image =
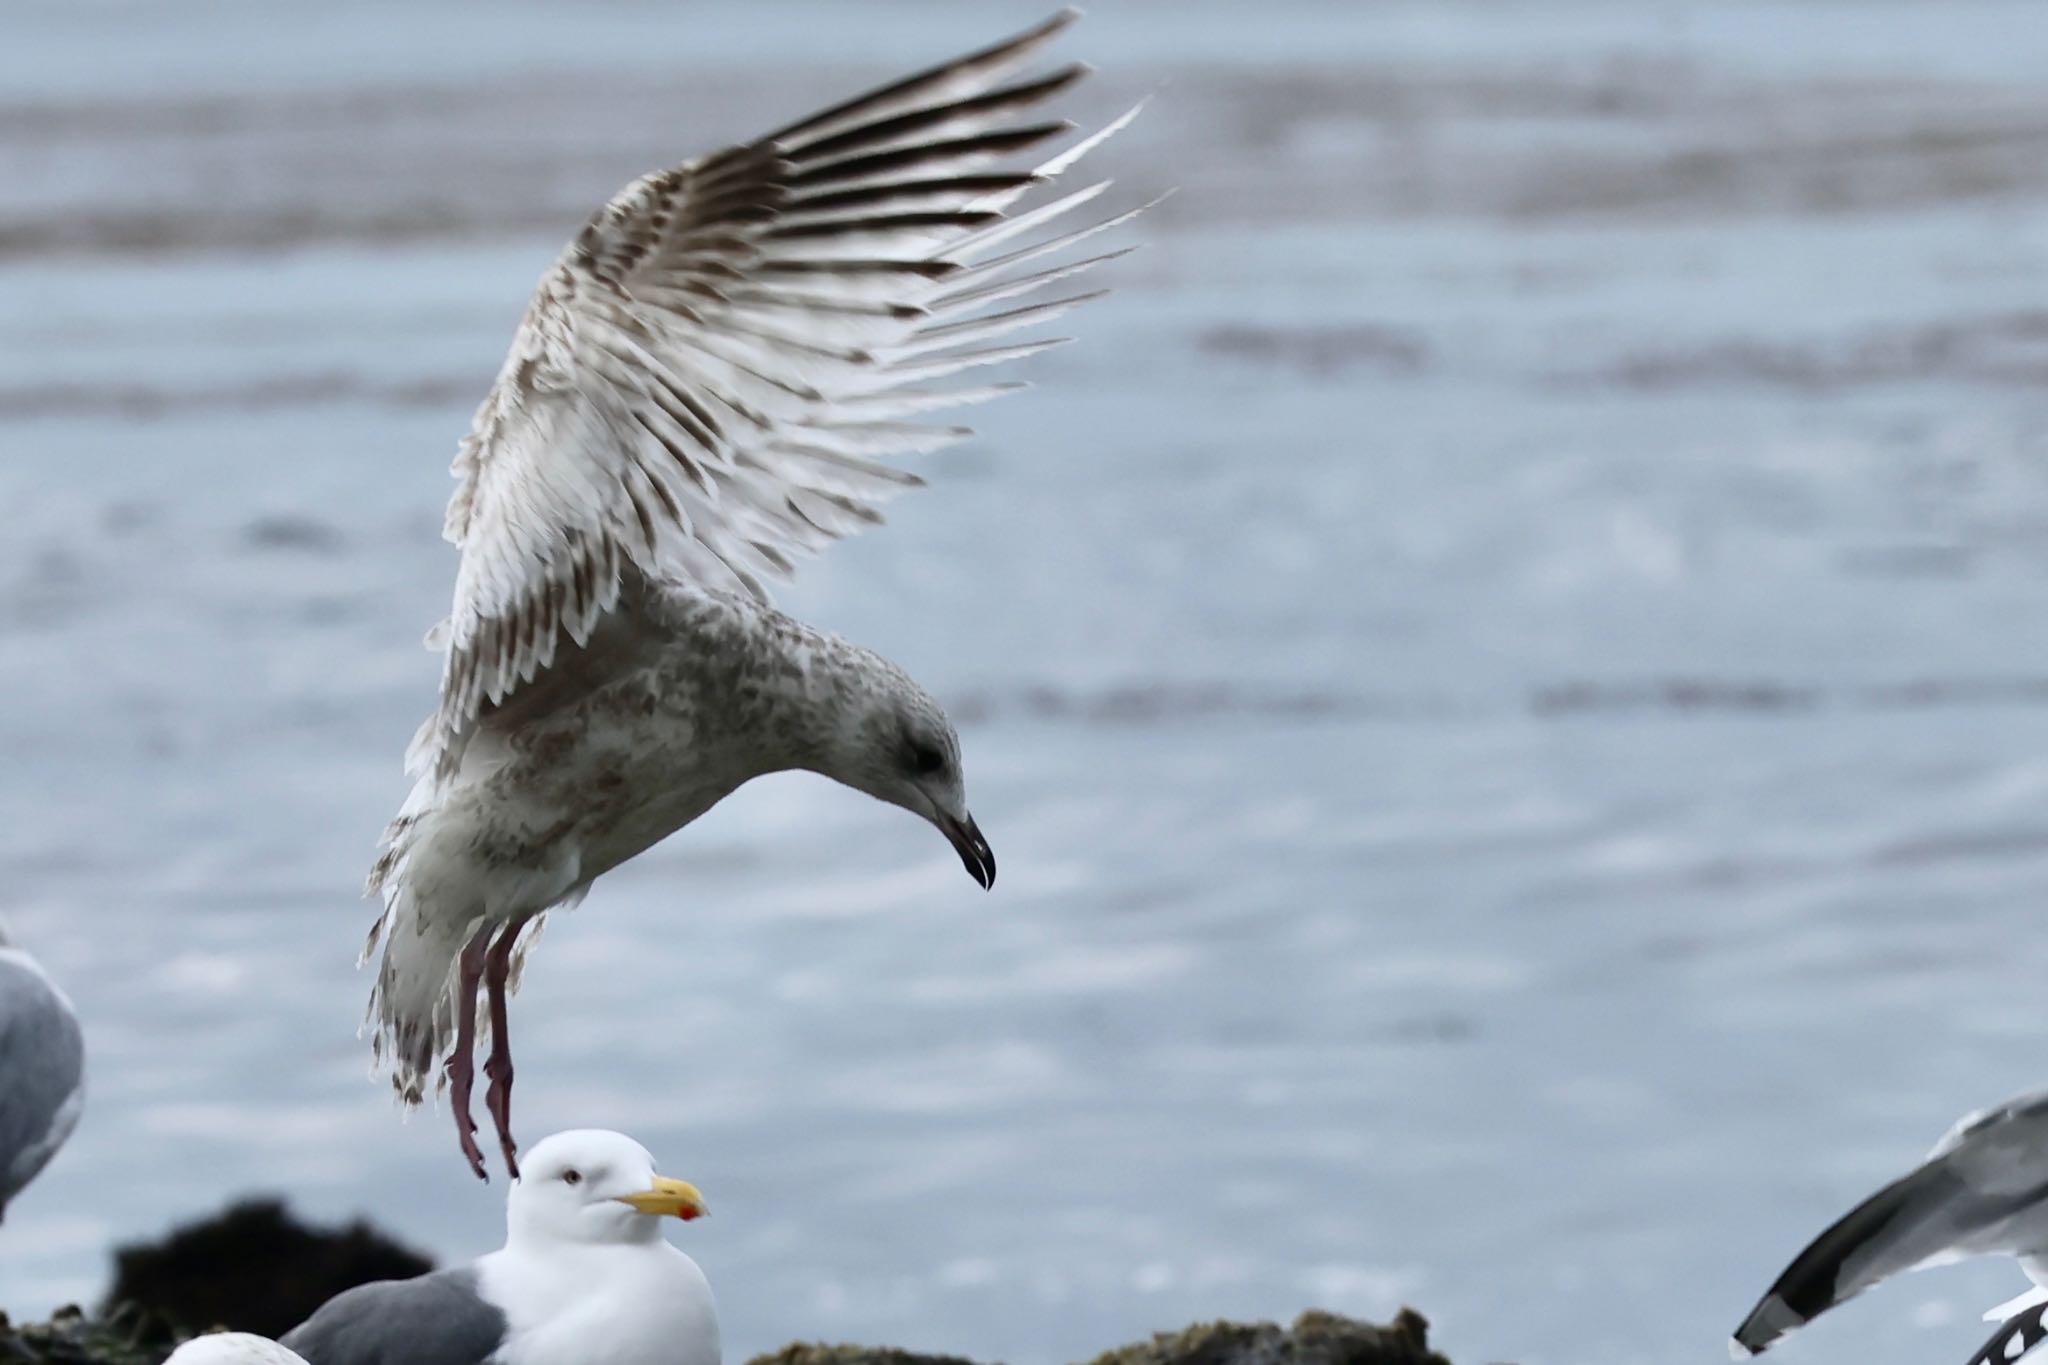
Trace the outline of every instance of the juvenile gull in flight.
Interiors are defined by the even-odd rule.
[[[581,1130],[552,1135],[534,1147],[508,1193],[506,1246],[470,1264],[409,1279],[362,1285],[334,1297],[282,1340],[312,1365],[645,1365],[719,1365],[721,1347],[710,1286],[695,1263],[661,1236],[659,1216],[693,1219],[705,1211],[694,1186],[656,1175],[651,1157],[638,1143],[616,1132]]]
[[[956,732],[941,707],[893,663],[773,610],[762,582],[830,540],[878,521],[877,502],[919,479],[882,460],[934,450],[970,433],[913,419],[934,409],[980,401],[1022,385],[933,386],[933,380],[1036,353],[1057,340],[997,341],[1094,296],[1013,302],[1121,254],[1077,255],[1071,248],[1138,211],[1070,225],[1107,181],[1007,214],[1029,191],[1053,181],[1136,112],[1036,163],[1018,157],[1073,130],[1029,113],[1086,74],[1078,64],[1028,79],[1020,72],[1075,15],[1069,11],[1018,37],[831,108],[762,138],[638,179],[596,214],[545,276],[456,461],[445,533],[462,549],[451,616],[428,637],[444,654],[440,702],[407,753],[416,785],[387,832],[368,886],[385,904],[363,956],[384,945],[368,1026],[402,1100],[417,1104],[442,1061],[464,1155],[483,1176],[470,1109],[481,988],[488,1002],[487,1100],[508,1169],[517,1174],[505,998],[542,913],[578,902],[596,878],[694,820],[748,779],[806,768],[919,815],[943,832],[980,886],[993,884],[996,861],[967,807]]]
[[[71,1003],[31,955],[11,944],[5,925],[0,922],[0,1219],[8,1203],[38,1174],[68,1138],[79,1119],[84,1097],[84,1054],[81,1027]]]
[[[1777,1339],[1859,1293],[1900,1272],[1985,1254],[2013,1255],[2037,1287],[1985,1314],[1986,1319],[2006,1322],[1971,1362],[2011,1361],[2042,1338],[2042,1308],[2048,1305],[2048,1091],[2021,1097],[1965,1117],[1945,1134],[1922,1165],[1876,1192],[1827,1229],[1796,1257],[1733,1335],[1730,1354],[1737,1359],[1763,1351]]]

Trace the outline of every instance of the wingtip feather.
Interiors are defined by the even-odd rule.
[[[743,220],[728,238],[665,235],[640,269],[648,305],[697,324],[685,340],[664,331],[640,347],[591,361],[597,378],[633,391],[636,374],[654,374],[661,383],[639,399],[661,406],[661,396],[694,391],[733,429],[812,431],[843,454],[833,478],[868,496],[855,452],[909,454],[971,433],[965,426],[909,434],[881,425],[834,424],[812,409],[843,404],[876,420],[1030,388],[1022,380],[944,393],[911,388],[917,381],[1037,354],[1072,341],[1062,336],[994,348],[922,355],[906,366],[887,363],[898,348],[873,317],[957,343],[998,335],[1008,319],[1042,321],[1099,295],[1091,293],[956,325],[941,319],[1051,282],[1095,264],[1081,261],[1022,277],[1010,267],[1079,242],[1141,210],[977,263],[924,256],[935,236],[987,249],[1092,198],[1108,184],[1058,200],[1055,207],[982,223],[940,221],[981,209],[997,213],[1033,185],[1047,183],[1136,118],[1150,96],[1034,169],[991,170],[999,157],[1020,160],[1043,139],[1074,136],[1078,124],[1066,118],[980,133],[974,121],[1037,102],[1097,70],[1085,60],[1019,83],[1052,38],[1084,16],[1069,4],[1020,34],[825,110],[774,134],[698,163],[695,190],[714,211]],[[548,666],[556,639],[586,645],[595,622],[618,598],[619,558],[660,557],[656,548],[628,541],[588,567],[601,599],[544,619],[545,642],[477,630],[460,603],[444,681],[441,736],[457,736],[485,697],[497,702]],[[657,427],[670,454],[697,478],[702,494],[669,513],[742,590],[767,600],[756,569],[782,576],[791,570],[783,551],[810,551],[823,542],[797,534],[795,545],[769,536],[700,537],[688,522],[695,511],[716,526],[718,491],[743,512],[771,472],[752,465],[726,480],[727,436],[681,397]],[[483,451],[467,442],[454,471],[462,481],[445,526],[468,558],[497,548],[466,544],[475,529],[504,526],[475,512]],[[750,212],[765,180],[810,206],[809,216],[786,214],[778,234],[762,234]],[[900,252],[885,239],[871,257],[842,255],[857,234],[901,232]],[[816,308],[813,329],[762,320],[762,308]],[[688,253],[708,283],[691,293],[665,274]],[[764,258],[736,263],[719,254],[766,236],[777,247]],[[626,515],[617,504],[577,509],[600,521]],[[664,201],[637,205],[656,218],[673,206]],[[426,757],[448,764],[454,748],[444,745]],[[938,140],[922,146],[908,140],[921,130]],[[783,242],[823,242],[817,249],[793,249]],[[725,482],[705,484],[698,465]],[[729,312],[703,325],[713,306]],[[601,212],[598,227],[621,228]],[[811,150],[806,164],[790,148]]]

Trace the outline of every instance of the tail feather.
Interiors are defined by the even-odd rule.
[[[451,913],[439,903],[423,914],[420,865],[424,842],[432,832],[437,792],[434,783],[421,779],[383,835],[365,890],[383,899],[383,909],[371,927],[358,963],[365,964],[383,948],[365,1019],[373,1050],[373,1075],[387,1072],[400,1101],[409,1107],[421,1103],[438,1064],[453,1046],[457,963],[463,947],[482,924],[484,908],[480,902],[468,913]],[[447,878],[436,878],[437,886],[446,887]]]
[[[575,858],[570,852],[546,872],[500,868],[488,871],[472,862],[473,832],[457,808],[450,809],[440,784],[423,777],[384,835],[367,887],[385,903],[365,942],[361,963],[381,954],[364,1026],[373,1043],[373,1074],[388,1073],[402,1104],[422,1103],[430,1083],[444,1082],[439,1066],[451,1053],[457,1032],[459,959],[466,945],[489,924],[518,922],[520,937],[511,959],[508,990],[516,990],[527,956],[538,937],[545,915],[521,911],[522,905],[573,906],[588,887],[575,885]],[[488,1019],[477,1019],[477,1037],[487,1037]]]
[[[439,1062],[450,1052],[455,1035],[456,975],[461,950],[481,925],[482,916],[421,916],[410,888],[399,882],[372,937],[382,934],[383,950],[365,1021],[372,1038],[373,1071],[387,1072],[400,1101],[409,1107],[421,1103]]]
[[[2048,1289],[2037,1283],[2023,1293],[1993,1306],[1982,1314],[1982,1321],[2003,1323],[2013,1319],[2037,1307],[2048,1305]],[[2026,1262],[2035,1258],[2023,1257],[2021,1262],[2031,1276],[2035,1273],[2034,1267],[2026,1267]]]

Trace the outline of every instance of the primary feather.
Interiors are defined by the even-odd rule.
[[[2000,1253],[2014,1256],[2036,1282],[2048,1282],[2048,1127],[2048,1091],[2020,1097],[1968,1115],[1952,1126],[1918,1167],[1886,1185],[1828,1227],[1795,1258],[1734,1333],[1733,1346],[1738,1353],[1760,1353],[1780,1337],[1898,1273],[1969,1256]],[[2007,1307],[2016,1311],[2027,1300],[2016,1300]]]
[[[877,504],[918,478],[883,461],[936,450],[970,433],[912,419],[931,409],[990,398],[1010,386],[926,390],[927,382],[1036,352],[1058,341],[984,345],[1057,316],[1091,294],[1001,311],[993,306],[1069,279],[1117,253],[1021,270],[1131,215],[1066,228],[1067,215],[1095,198],[1099,184],[1011,218],[1003,212],[1124,124],[1129,115],[1057,157],[1005,170],[1017,155],[1070,131],[1066,122],[1016,120],[1084,75],[1078,64],[1033,81],[1011,79],[1075,16],[1071,10],[1016,38],[856,99],[756,140],[640,178],[597,213],[544,277],[456,460],[445,534],[463,549],[451,615],[431,638],[446,651],[440,703],[413,757],[443,779],[452,773],[481,713],[529,683],[614,606],[626,570],[768,598],[764,583],[830,540],[878,521]],[[1015,236],[1056,227],[1042,240],[992,256]]]

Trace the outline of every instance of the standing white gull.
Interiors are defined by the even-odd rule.
[[[661,1237],[660,1216],[694,1219],[705,1211],[699,1191],[685,1182],[659,1177],[645,1148],[621,1134],[594,1129],[555,1134],[535,1146],[508,1194],[506,1245],[467,1266],[356,1287],[332,1298],[282,1341],[312,1365],[592,1365],[719,1365],[721,1347],[710,1287],[695,1262]]]
[[[1985,1313],[1986,1320],[2009,1320],[1972,1361],[2010,1360],[2042,1337],[2041,1307],[2048,1304],[2048,1091],[2024,1096],[1963,1117],[1942,1137],[1922,1165],[1878,1191],[1828,1228],[1795,1258],[1735,1332],[1730,1353],[1737,1358],[1758,1353],[1788,1332],[1897,1273],[1985,1254],[2013,1255],[2037,1288]]]
[[[1062,313],[1092,294],[1014,307],[1009,302],[1123,253],[1074,258],[1068,249],[1138,211],[1044,234],[1108,186],[1098,182],[1015,215],[1003,210],[1059,175],[1136,113],[1036,164],[1011,165],[1017,154],[1069,132],[1071,124],[1016,120],[1086,74],[1079,64],[1026,80],[1018,73],[1075,15],[1070,11],[1019,37],[850,101],[757,140],[638,179],[598,213],[545,276],[457,459],[445,533],[462,549],[451,616],[428,639],[445,652],[440,701],[407,754],[417,784],[387,832],[368,886],[386,905],[363,956],[384,945],[369,1019],[378,1055],[404,1102],[417,1104],[443,1061],[464,1155],[484,1175],[470,1110],[480,987],[488,998],[488,1102],[508,1169],[517,1174],[505,999],[541,914],[579,901],[595,879],[697,818],[752,777],[798,768],[817,772],[931,821],[984,889],[994,882],[995,859],[967,807],[957,735],[940,705],[888,660],[774,611],[761,582],[832,539],[878,521],[877,502],[919,479],[879,460],[933,450],[970,434],[909,419],[1022,386],[929,387],[931,380],[1038,352],[1058,342],[984,343]]]
[[[84,1095],[84,1053],[81,1027],[71,1003],[30,954],[12,945],[4,923],[0,923],[0,1219],[8,1203],[39,1173],[69,1137],[82,1111]]]

